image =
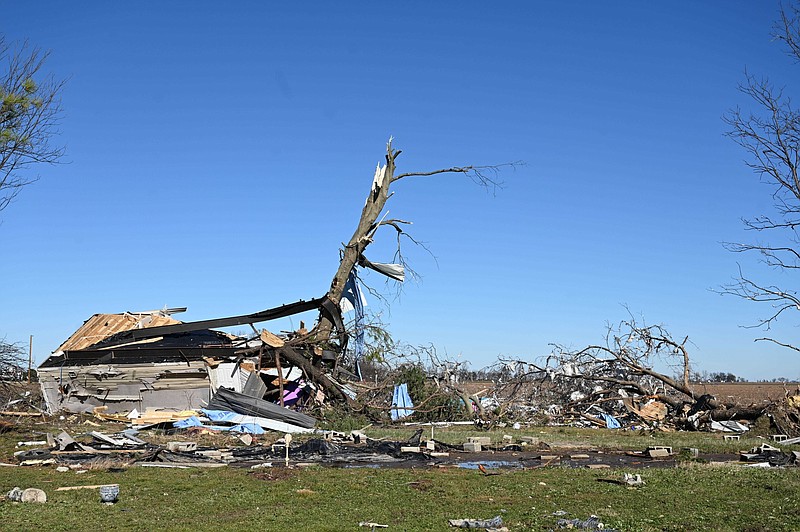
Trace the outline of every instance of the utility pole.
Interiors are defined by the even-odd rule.
[[[31,380],[32,358],[32,347],[33,335],[30,335],[29,342],[29,360],[27,378],[28,384],[31,384]]]

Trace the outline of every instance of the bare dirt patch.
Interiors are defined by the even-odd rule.
[[[693,384],[692,388],[696,394],[709,394],[713,395],[723,402],[744,405],[768,403],[782,400],[786,395],[787,390],[793,396],[797,391],[799,383],[756,383],[746,382],[744,383],[701,383]]]

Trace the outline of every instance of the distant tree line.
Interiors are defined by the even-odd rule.
[[[709,372],[705,371],[699,372],[696,371],[691,373],[691,380],[694,382],[719,383],[753,382],[764,383],[782,383],[797,382],[795,380],[784,377],[780,377],[751,380],[741,377],[729,372]]]

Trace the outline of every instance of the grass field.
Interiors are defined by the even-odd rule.
[[[4,530],[108,530],[240,530],[254,527],[265,530],[357,530],[359,521],[377,521],[397,530],[447,530],[448,518],[490,518],[499,514],[511,530],[548,530],[557,523],[553,512],[564,511],[570,519],[598,515],[607,526],[623,530],[800,530],[799,471],[689,465],[682,468],[642,470],[646,485],[636,490],[597,481],[615,472],[552,467],[484,476],[473,470],[451,469],[339,469],[318,467],[255,473],[234,468],[174,470],[135,468],[116,473],[95,471],[79,476],[32,468],[3,472],[3,485],[38,486],[49,493],[47,505],[0,503],[0,521]],[[96,490],[54,491],[61,485],[117,483],[121,486],[119,503],[109,506],[101,504]]]
[[[155,469],[132,466],[119,471],[100,467],[81,474],[56,472],[53,467],[0,467],[0,489],[4,494],[14,486],[41,488],[47,492],[48,502],[43,505],[0,502],[0,528],[4,530],[158,530],[239,530],[253,528],[265,530],[357,530],[361,520],[390,525],[389,530],[452,530],[446,520],[457,518],[488,519],[500,514],[509,530],[551,530],[559,518],[554,512],[568,512],[562,518],[584,518],[597,514],[608,528],[631,531],[696,530],[800,530],[800,469],[766,469],[684,462],[677,467],[628,470],[595,470],[554,466],[498,471],[496,475],[485,476],[477,470],[420,466],[413,468],[387,468],[277,467],[255,471],[230,467],[214,469]],[[703,433],[643,433],[557,427],[535,427],[513,433],[535,435],[555,449],[641,449],[651,444],[698,447],[703,453],[736,451],[764,441],[754,437],[735,443],[723,442],[719,435]],[[46,424],[31,424],[0,436],[0,455],[8,462],[18,440],[30,439],[51,428]],[[97,489],[56,491],[57,486],[120,484],[120,499],[116,505],[101,505]],[[502,439],[503,430],[488,433],[460,428],[436,429],[435,439],[456,443],[471,435],[489,435],[494,441]],[[642,474],[645,486],[632,489],[598,480],[619,477],[624,471]],[[369,436],[405,439],[414,431],[409,427],[365,430]],[[82,429],[113,432],[123,425],[102,426]],[[144,438],[186,439],[154,434]],[[217,442],[228,446],[231,437],[224,436]],[[76,437],[80,425],[69,428]]]

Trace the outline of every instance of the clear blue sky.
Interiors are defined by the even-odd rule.
[[[769,309],[710,291],[735,276],[737,260],[755,274],[762,271],[748,259],[725,252],[719,242],[748,239],[738,219],[767,211],[770,191],[742,163],[745,153],[724,136],[723,113],[737,104],[749,105],[736,90],[746,68],[800,91],[799,69],[769,37],[778,2],[504,2],[308,3],[302,6],[259,2],[190,2],[39,2],[35,11],[21,2],[4,3],[0,32],[53,51],[47,69],[68,82],[63,94],[64,117],[59,138],[67,147],[66,164],[34,169],[41,178],[0,215],[1,337],[26,344],[33,333],[35,359],[40,362],[92,314],[188,305],[184,321],[241,314],[324,294],[338,263],[338,247],[350,237],[389,135],[403,151],[399,171],[422,171],[457,165],[526,161],[527,166],[501,174],[506,187],[493,196],[463,178],[441,176],[400,182],[389,205],[392,216],[414,221],[413,232],[437,257],[406,247],[424,282],[407,286],[386,317],[396,338],[413,344],[434,343],[442,353],[467,359],[476,368],[493,362],[498,355],[533,358],[549,352],[551,341],[577,347],[602,340],[605,324],[627,318],[626,306],[649,323],[664,323],[676,337],[690,336],[696,369],[731,372],[751,378],[800,377],[798,358],[789,351],[752,341],[762,333],[744,328]],[[390,261],[392,234],[367,254],[374,261]],[[775,335],[794,342],[796,316],[787,316]]]

